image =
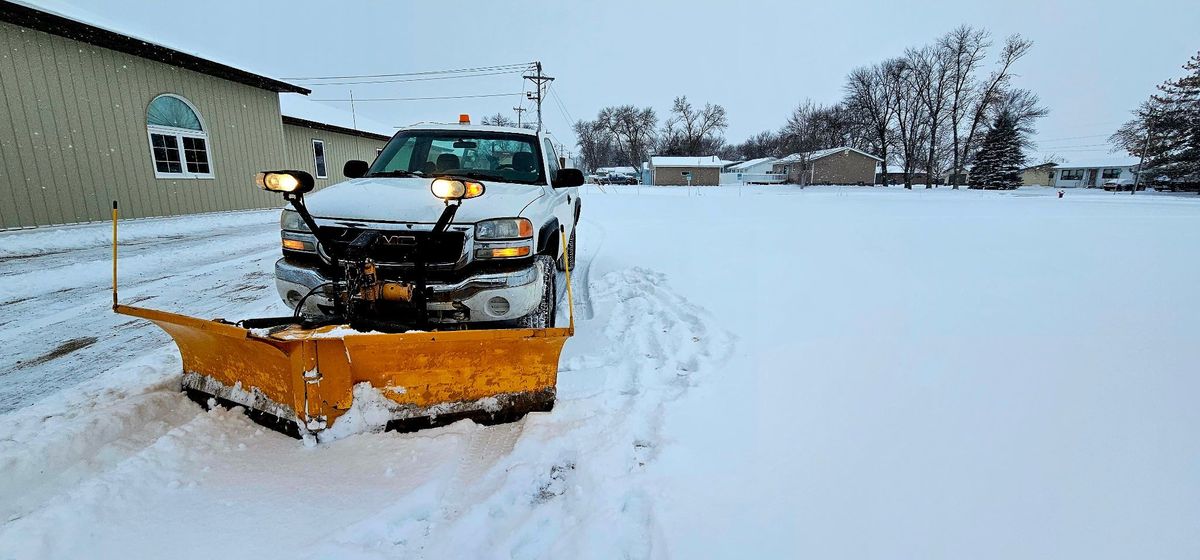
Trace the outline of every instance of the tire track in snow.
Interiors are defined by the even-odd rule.
[[[464,446],[459,462],[441,483],[441,493],[421,495],[344,529],[311,557],[416,558],[467,557],[535,558],[579,555],[600,558],[649,558],[660,554],[653,498],[643,474],[656,458],[663,443],[661,431],[667,404],[682,397],[730,355],[735,339],[713,323],[706,313],[670,289],[664,275],[638,268],[610,273],[591,286],[599,312],[596,320],[577,324],[580,342],[599,351],[568,359],[560,369],[559,400],[553,413],[533,413],[517,425],[478,427]]]

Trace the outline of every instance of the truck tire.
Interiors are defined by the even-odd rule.
[[[573,230],[568,242],[567,253],[570,270],[574,272],[576,265],[576,232]],[[563,260],[560,256],[557,260],[557,270],[566,270]]]
[[[517,319],[518,326],[522,328],[550,328],[554,327],[556,315],[556,277],[557,267],[554,259],[546,255],[538,255],[535,259],[535,265],[540,266],[545,279],[541,301],[528,315]]]

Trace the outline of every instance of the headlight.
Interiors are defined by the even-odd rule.
[[[532,237],[533,233],[532,223],[526,218],[507,218],[481,222],[477,223],[475,235],[477,240],[490,240],[523,239]]]
[[[282,211],[280,221],[280,228],[284,231],[291,231],[310,232],[310,229],[297,212],[293,210],[286,209]]]

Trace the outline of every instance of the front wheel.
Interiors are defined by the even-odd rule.
[[[544,280],[542,296],[537,306],[527,315],[518,319],[517,323],[520,328],[551,328],[555,327],[556,309],[556,275],[557,269],[554,259],[546,255],[538,255],[535,260],[535,266],[540,266]]]

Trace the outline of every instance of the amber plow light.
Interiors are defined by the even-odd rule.
[[[485,188],[482,183],[471,181],[464,181],[446,178],[438,178],[433,181],[431,185],[431,192],[437,197],[447,201],[468,199],[480,196],[484,193]]]

